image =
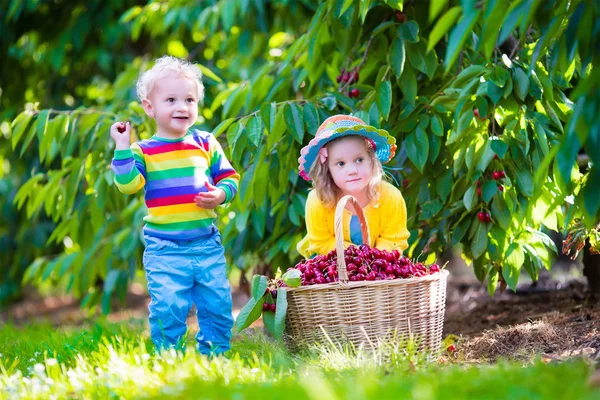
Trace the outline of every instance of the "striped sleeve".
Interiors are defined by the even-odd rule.
[[[237,192],[240,178],[240,176],[234,169],[228,159],[227,159],[221,146],[215,137],[210,133],[209,145],[210,159],[210,170],[216,187],[223,189],[226,195],[225,203],[231,201]]]
[[[125,194],[132,194],[143,188],[146,182],[146,172],[145,163],[142,151],[137,143],[133,143],[129,149],[125,150],[115,150],[114,157],[112,161],[112,169],[115,175],[114,181],[119,191]]]

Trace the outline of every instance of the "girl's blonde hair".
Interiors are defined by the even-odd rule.
[[[191,79],[197,81],[198,93],[198,101],[202,101],[204,96],[204,87],[202,83],[202,73],[198,66],[188,61],[171,56],[163,56],[156,60],[155,65],[141,75],[136,84],[137,94],[140,100],[147,100],[151,92],[156,81],[169,75],[173,74]]]
[[[334,208],[341,197],[340,190],[334,182],[329,169],[328,162],[321,163],[317,157],[309,172],[309,176],[312,180],[313,186],[317,193],[319,199],[327,208]],[[367,187],[367,196],[370,203],[375,202],[379,199],[379,186],[383,178],[383,167],[373,148],[367,145],[366,139],[365,146],[369,158],[372,163],[373,171],[372,177]],[[333,140],[325,145],[326,148],[333,143],[347,138],[351,138],[356,136],[346,136]]]

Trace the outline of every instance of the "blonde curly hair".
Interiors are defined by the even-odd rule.
[[[317,160],[310,169],[309,176],[311,178],[313,188],[316,192],[319,199],[327,208],[334,208],[341,197],[342,197],[339,189],[335,183],[329,169],[329,166],[327,162],[322,163]],[[379,196],[379,186],[384,176],[381,162],[377,156],[372,146],[368,146],[365,140],[365,147],[369,158],[373,167],[373,175],[367,187],[367,196],[370,203],[378,201]],[[333,140],[323,147],[328,148],[332,144],[352,137],[351,135]]]
[[[138,97],[141,101],[146,100],[151,92],[156,81],[169,75],[173,74],[191,79],[197,81],[198,91],[198,101],[202,101],[204,97],[204,87],[202,81],[202,73],[198,66],[188,61],[171,56],[164,56],[157,59],[153,67],[148,70],[141,75],[136,84],[137,93]]]

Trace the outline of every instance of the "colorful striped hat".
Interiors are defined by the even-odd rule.
[[[299,164],[299,175],[307,181],[311,180],[308,174],[314,163],[318,157],[319,150],[328,143],[341,137],[356,135],[365,137],[372,145],[379,160],[384,164],[391,160],[394,156],[397,148],[395,139],[385,130],[372,127],[357,117],[345,115],[335,115],[325,120],[319,127],[315,136],[309,143],[309,144],[301,149],[301,154],[298,160]]]

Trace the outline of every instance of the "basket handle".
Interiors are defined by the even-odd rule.
[[[346,268],[344,249],[344,237],[342,224],[343,222],[343,214],[347,203],[350,202],[356,211],[360,223],[362,235],[363,243],[370,245],[370,235],[368,226],[364,212],[357,199],[351,195],[347,195],[343,197],[337,203],[334,220],[334,231],[336,242],[337,261],[338,269],[339,281],[348,282],[348,276]]]

